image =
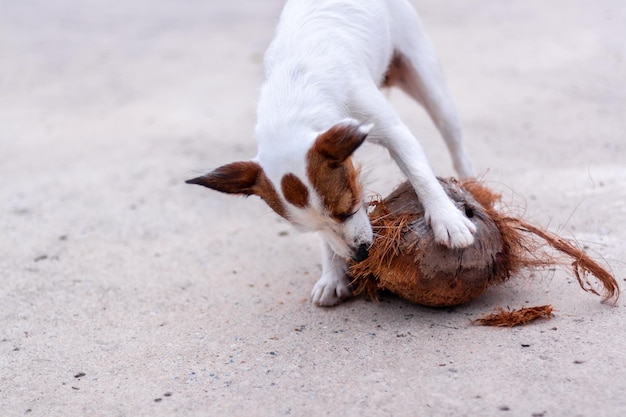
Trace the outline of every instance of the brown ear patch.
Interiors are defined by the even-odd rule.
[[[362,125],[350,124],[339,124],[332,127],[325,132],[319,135],[314,144],[313,149],[315,151],[325,158],[329,163],[338,165],[350,157],[355,150],[364,142],[369,130],[362,130]]]
[[[371,127],[350,123],[339,123],[318,136],[313,146],[307,155],[307,174],[314,188],[321,198],[325,210],[338,221],[343,222],[352,215],[362,199],[362,188],[358,180],[358,171],[354,166],[351,159],[351,155],[364,141]]]
[[[281,186],[284,197],[290,203],[297,207],[302,208],[307,207],[309,200],[309,193],[306,185],[295,175],[291,173],[284,175],[281,181]]]
[[[248,195],[255,194],[254,189],[259,176],[263,173],[262,168],[256,163],[252,161],[242,161],[231,163],[220,167],[202,176],[192,179],[186,181],[185,183],[201,185],[214,190],[231,194],[241,194]]]
[[[339,221],[343,221],[353,213],[355,208],[361,200],[361,187],[358,181],[358,170],[354,168],[353,164],[350,158],[338,165],[329,161],[323,156],[312,149],[307,156],[308,165],[307,168],[307,173],[312,185],[321,198],[325,209],[333,217]]]
[[[285,217],[286,211],[284,206],[272,184],[267,177],[259,164],[253,161],[242,161],[225,165],[214,170],[202,176],[186,181],[186,183],[201,185],[222,192],[232,194],[250,195],[254,194],[260,197],[280,216]]]
[[[257,185],[255,187],[255,194],[261,197],[268,205],[272,210],[282,217],[286,219],[286,210],[282,202],[272,184],[265,174],[266,173],[262,172],[257,181]]]

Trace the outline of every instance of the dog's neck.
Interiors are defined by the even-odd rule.
[[[329,87],[329,82],[315,72],[308,70],[309,66],[306,62],[284,62],[274,66],[262,88],[258,109],[256,132],[257,138],[261,144],[265,142],[273,143],[276,147],[281,146],[286,146],[290,143],[304,141],[306,146],[310,146],[316,136],[347,116],[347,109],[341,104],[345,101],[333,96],[335,92]]]

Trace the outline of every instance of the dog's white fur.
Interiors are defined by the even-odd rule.
[[[451,153],[455,168],[461,177],[473,176],[473,169],[462,142],[460,122],[454,105],[448,93],[432,46],[414,9],[407,0],[289,0],[284,8],[275,37],[265,56],[266,76],[258,109],[257,137],[259,141],[258,160],[275,184],[284,172],[294,172],[304,179],[302,160],[316,135],[347,117],[373,124],[367,139],[385,146],[414,187],[424,206],[437,240],[451,247],[463,247],[472,243],[475,226],[456,208],[443,191],[433,173],[418,141],[399,118],[379,89],[395,54],[401,54],[408,65],[403,74],[402,88],[426,108],[442,135]],[[308,223],[318,223],[299,211],[297,223],[308,229],[323,230],[323,273],[312,292],[312,302],[321,305],[333,305],[351,294],[345,277],[346,263],[343,258],[350,256],[350,241],[371,242],[372,234],[365,211],[361,209],[339,232]],[[289,147],[288,157],[275,160],[277,149]]]
[[[414,187],[425,209],[425,216],[432,228],[437,241],[450,247],[464,247],[472,243],[475,227],[449,199],[439,184],[418,141],[399,118],[379,88],[383,84],[398,86],[425,107],[447,144],[457,173],[462,177],[474,176],[473,170],[462,141],[460,122],[454,105],[448,93],[432,46],[415,11],[407,0],[289,0],[285,6],[274,39],[265,56],[266,76],[260,98],[256,131],[259,146],[257,156],[250,162],[232,164],[209,178],[189,181],[230,193],[259,194],[280,214],[301,230],[322,232],[323,273],[312,291],[312,302],[324,306],[334,305],[351,294],[346,276],[346,258],[363,255],[363,247],[372,244],[373,234],[363,201],[357,202],[348,216],[340,221],[332,217],[321,196],[317,193],[307,168],[311,149],[315,149],[317,139],[331,128],[339,126],[386,148]],[[281,181],[292,174],[299,179],[300,196],[307,204],[290,204],[281,189]],[[263,185],[253,183],[263,176]],[[224,178],[237,177],[233,182]]]

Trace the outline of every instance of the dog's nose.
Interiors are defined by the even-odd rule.
[[[360,244],[357,250],[352,257],[354,261],[359,262],[363,261],[368,258],[368,253],[369,245],[368,245],[364,243]]]

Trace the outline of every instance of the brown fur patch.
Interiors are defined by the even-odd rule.
[[[307,156],[308,165],[307,172],[312,185],[322,199],[322,203],[330,215],[339,221],[343,221],[353,213],[357,205],[361,202],[362,194],[362,188],[358,181],[358,171],[354,166],[349,155],[358,147],[346,140],[346,132],[338,128],[332,128],[320,136]],[[346,154],[345,158],[339,158],[335,155]],[[339,149],[344,146],[350,149]]]
[[[257,163],[250,161],[241,161],[224,165],[202,176],[187,181],[185,183],[201,185],[208,188],[225,193],[232,194],[239,194],[248,195],[255,194],[254,189],[259,175],[263,172],[261,167]]]
[[[281,186],[284,197],[290,203],[297,207],[302,208],[306,207],[308,205],[309,197],[309,193],[306,186],[295,174],[290,173],[282,177]]]
[[[280,216],[285,217],[286,211],[277,193],[260,165],[252,161],[241,161],[225,165],[214,170],[203,176],[188,180],[187,183],[201,185],[222,192],[231,194],[256,195],[260,197]]]
[[[257,180],[257,183],[255,187],[255,194],[262,198],[268,205],[272,210],[282,217],[286,219],[286,210],[275,189],[270,181],[262,171]]]
[[[338,166],[350,157],[355,150],[363,143],[367,135],[361,130],[361,126],[350,124],[337,124],[318,136],[313,147],[313,151],[325,158],[328,164]]]
[[[381,87],[386,87],[399,86],[405,83],[404,64],[402,56],[397,53],[394,53],[384,78],[381,83]]]

